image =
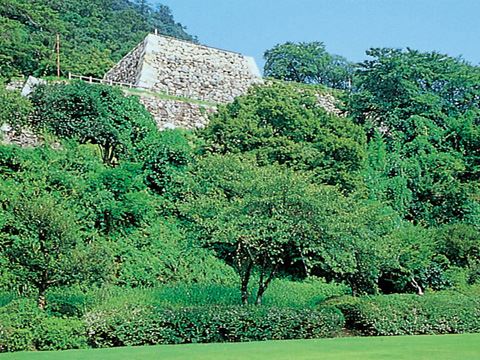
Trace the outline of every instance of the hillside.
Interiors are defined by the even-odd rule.
[[[480,333],[480,67],[444,54],[406,49],[376,48],[367,50],[368,60],[355,64],[342,57],[328,53],[323,42],[281,44],[265,52],[267,78],[256,82],[242,56],[154,35],[148,35],[139,57],[127,56],[104,83],[49,78],[25,97],[0,82],[0,126],[32,139],[22,146],[0,140],[0,352],[60,350],[154,345],[308,339],[360,336],[387,336]],[[57,31],[62,32],[71,69],[87,75],[92,67],[101,73],[138,43],[153,24],[173,35],[193,40],[163,7],[158,13],[145,6],[119,1],[23,1],[2,2],[2,25],[17,29],[0,34],[3,77],[19,74],[51,74],[50,43]],[[175,115],[178,126],[163,126],[154,117],[165,119],[165,112]],[[203,116],[198,127],[179,104]],[[252,346],[264,349],[280,346],[274,342]],[[115,80],[128,81],[125,87],[113,86]],[[135,88],[136,80],[152,85]]]
[[[2,36],[0,43],[0,78],[24,75],[46,76],[56,74],[56,34],[60,35],[62,54],[62,72],[64,76],[70,71],[80,75],[102,77],[108,70],[150,32],[156,29],[163,34],[191,41],[196,40],[185,31],[184,27],[175,21],[168,7],[160,6],[154,9],[143,2],[136,3],[126,0],[91,0],[87,1],[65,0],[42,0],[38,1],[20,0],[0,0],[0,32]]]

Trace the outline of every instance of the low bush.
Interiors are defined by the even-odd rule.
[[[264,305],[279,307],[309,308],[314,307],[329,299],[350,294],[351,290],[348,286],[336,283],[327,283],[324,279],[311,277],[301,282],[282,279],[278,279],[273,281],[266,292],[263,301]]]
[[[84,323],[80,320],[76,319],[52,317],[47,317],[34,329],[34,341],[36,350],[58,350],[79,349],[87,347],[87,341]]]
[[[33,300],[25,299],[13,300],[8,304],[0,308],[0,352],[21,351],[35,350],[33,327],[44,319],[44,314],[38,308]]]
[[[6,306],[7,305],[11,302],[16,299],[16,295],[10,292],[1,292],[0,290],[0,307]]]
[[[93,298],[91,295],[74,288],[63,288],[59,289],[56,289],[48,293],[47,300],[47,310],[49,314],[56,316],[81,317],[93,303]]]
[[[480,332],[480,297],[458,294],[429,294],[424,296],[410,295],[395,295],[358,298],[346,298],[334,305],[341,309],[345,316],[348,328],[358,331],[363,335],[378,336],[425,334],[448,334],[474,332]]]
[[[133,346],[161,344],[204,343],[217,342],[229,342],[316,338],[333,336],[341,330],[345,321],[340,311],[331,307],[326,307],[313,310],[305,310],[286,308],[230,306],[232,307],[204,307],[169,309],[153,307],[128,307],[120,309],[89,312],[85,317],[89,342],[92,347]]]
[[[7,305],[0,308],[0,352],[26,351],[41,350],[57,350],[78,349],[86,346],[85,328],[82,321],[77,319],[68,319],[52,317],[48,317],[47,313],[39,309],[34,301],[30,299],[19,299],[11,302]]]
[[[208,284],[179,284],[175,286],[164,286],[156,290],[152,295],[152,303],[157,306],[178,307],[189,307],[193,306],[197,307],[202,306],[222,306],[237,305],[241,303],[240,292],[237,287],[224,285]]]

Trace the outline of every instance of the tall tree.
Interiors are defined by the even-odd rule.
[[[150,32],[157,29],[163,34],[191,41],[196,40],[187,33],[182,25],[175,21],[169,8],[163,5],[156,9],[152,8],[145,0],[138,3],[127,0],[87,0],[83,1],[69,0],[9,0],[0,2],[0,31],[3,35],[0,39],[0,77],[8,77],[23,75],[43,76],[56,74],[55,57],[54,51],[56,35],[61,35],[62,74],[65,75],[69,72],[100,77],[133,48]]]
[[[480,129],[480,69],[461,60],[437,53],[424,53],[412,50],[382,49],[373,49],[366,53],[373,58],[361,64],[356,75],[355,92],[350,95],[348,103],[349,112],[357,123],[363,125],[371,142],[381,133],[387,152],[387,162],[384,168],[385,179],[390,179],[387,194],[390,200],[398,203],[390,204],[405,213],[406,219],[431,225],[464,219],[471,216],[478,193],[480,154],[478,149]],[[406,199],[408,203],[398,204],[399,199]]]
[[[320,105],[318,98],[322,93],[321,89],[280,82],[275,82],[270,85],[253,88],[247,95],[237,98],[233,103],[219,109],[218,113],[213,116],[208,126],[200,135],[207,141],[206,150],[215,153],[249,153],[255,155],[259,164],[279,163],[297,170],[312,172],[316,175],[317,181],[331,185],[337,185],[346,191],[352,191],[358,184],[360,172],[365,162],[365,137],[361,127],[354,124],[349,118],[327,113]]]
[[[76,273],[80,269],[89,269],[80,263],[93,259],[100,260],[92,253],[88,254],[81,254],[88,249],[82,246],[82,238],[80,230],[76,222],[75,214],[59,201],[48,195],[43,195],[34,199],[30,198],[21,198],[12,205],[11,211],[13,215],[9,224],[3,224],[0,238],[3,251],[9,261],[8,265],[20,281],[34,287],[37,291],[37,299],[39,308],[44,309],[46,304],[46,293],[49,288],[71,283],[78,276],[90,276],[86,273],[82,274]]]
[[[344,58],[340,56],[329,54],[326,50],[324,44],[320,42],[302,43],[288,43],[278,45],[271,49],[266,51],[264,55],[266,62],[264,69],[265,76],[287,81],[292,81],[310,84],[321,84],[330,87],[340,89],[349,89],[351,85],[351,81],[353,72],[353,66]]]

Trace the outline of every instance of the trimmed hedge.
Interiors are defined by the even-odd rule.
[[[85,348],[87,345],[87,341],[85,327],[81,320],[52,317],[48,317],[46,313],[38,309],[35,301],[28,299],[13,300],[7,305],[0,308],[0,352],[26,351],[43,350],[61,350]]]
[[[249,307],[236,306],[232,307],[208,307],[173,309],[169,310],[151,307],[118,309],[114,310],[90,312],[84,318],[87,325],[89,344],[94,347],[136,346],[145,345],[250,341],[317,338],[334,336],[342,330],[344,323],[344,317],[338,309],[331,307],[326,307],[314,310],[305,310],[286,308],[258,307]]]
[[[361,298],[357,299],[351,298],[345,300],[335,305],[345,314],[348,328],[358,331],[363,335],[376,336],[427,334],[448,334],[480,332],[480,297],[457,294],[433,294],[424,296],[410,295],[387,295]]]

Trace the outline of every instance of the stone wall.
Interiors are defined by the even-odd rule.
[[[163,99],[159,98],[154,95],[139,95],[140,101],[141,101],[154,118],[160,130],[179,128],[188,129],[204,128],[208,123],[208,116],[216,111],[216,107],[212,106],[177,100],[171,99]]]
[[[7,124],[3,124],[0,128],[0,143],[7,145],[17,145],[21,147],[36,147],[42,144],[42,139],[32,131],[28,129],[23,129],[20,131],[15,131],[11,126]]]
[[[217,111],[217,107],[212,105],[201,104],[187,100],[163,99],[152,93],[147,93],[140,95],[136,94],[147,109],[152,114],[160,130],[177,128],[190,129],[195,129],[202,128],[208,125],[209,116]],[[337,107],[338,102],[333,95],[329,94],[317,94],[318,105],[323,108],[329,113],[341,115],[341,111]],[[128,90],[126,93],[129,94]]]
[[[240,54],[204,46],[173,38],[151,34],[133,51],[129,54],[104,77],[108,80],[132,83],[143,88],[172,95],[217,103],[224,103],[231,102],[236,97],[245,93],[251,85],[261,81],[261,76],[253,58],[246,57]]]
[[[104,79],[130,84],[136,84],[141,71],[142,65],[142,61],[144,54],[146,42],[144,41],[139,44],[105,75]]]
[[[258,68],[253,58],[236,53],[209,47],[169,37],[151,34],[104,76],[106,80],[131,84],[138,88],[144,89],[143,94],[139,94],[140,100],[154,117],[159,129],[179,128],[192,129],[201,128],[207,125],[209,115],[216,111],[216,104],[229,103],[239,96],[245,94],[250,87],[254,84],[263,82]],[[335,98],[331,95],[318,95],[318,103],[329,112],[339,114]]]

